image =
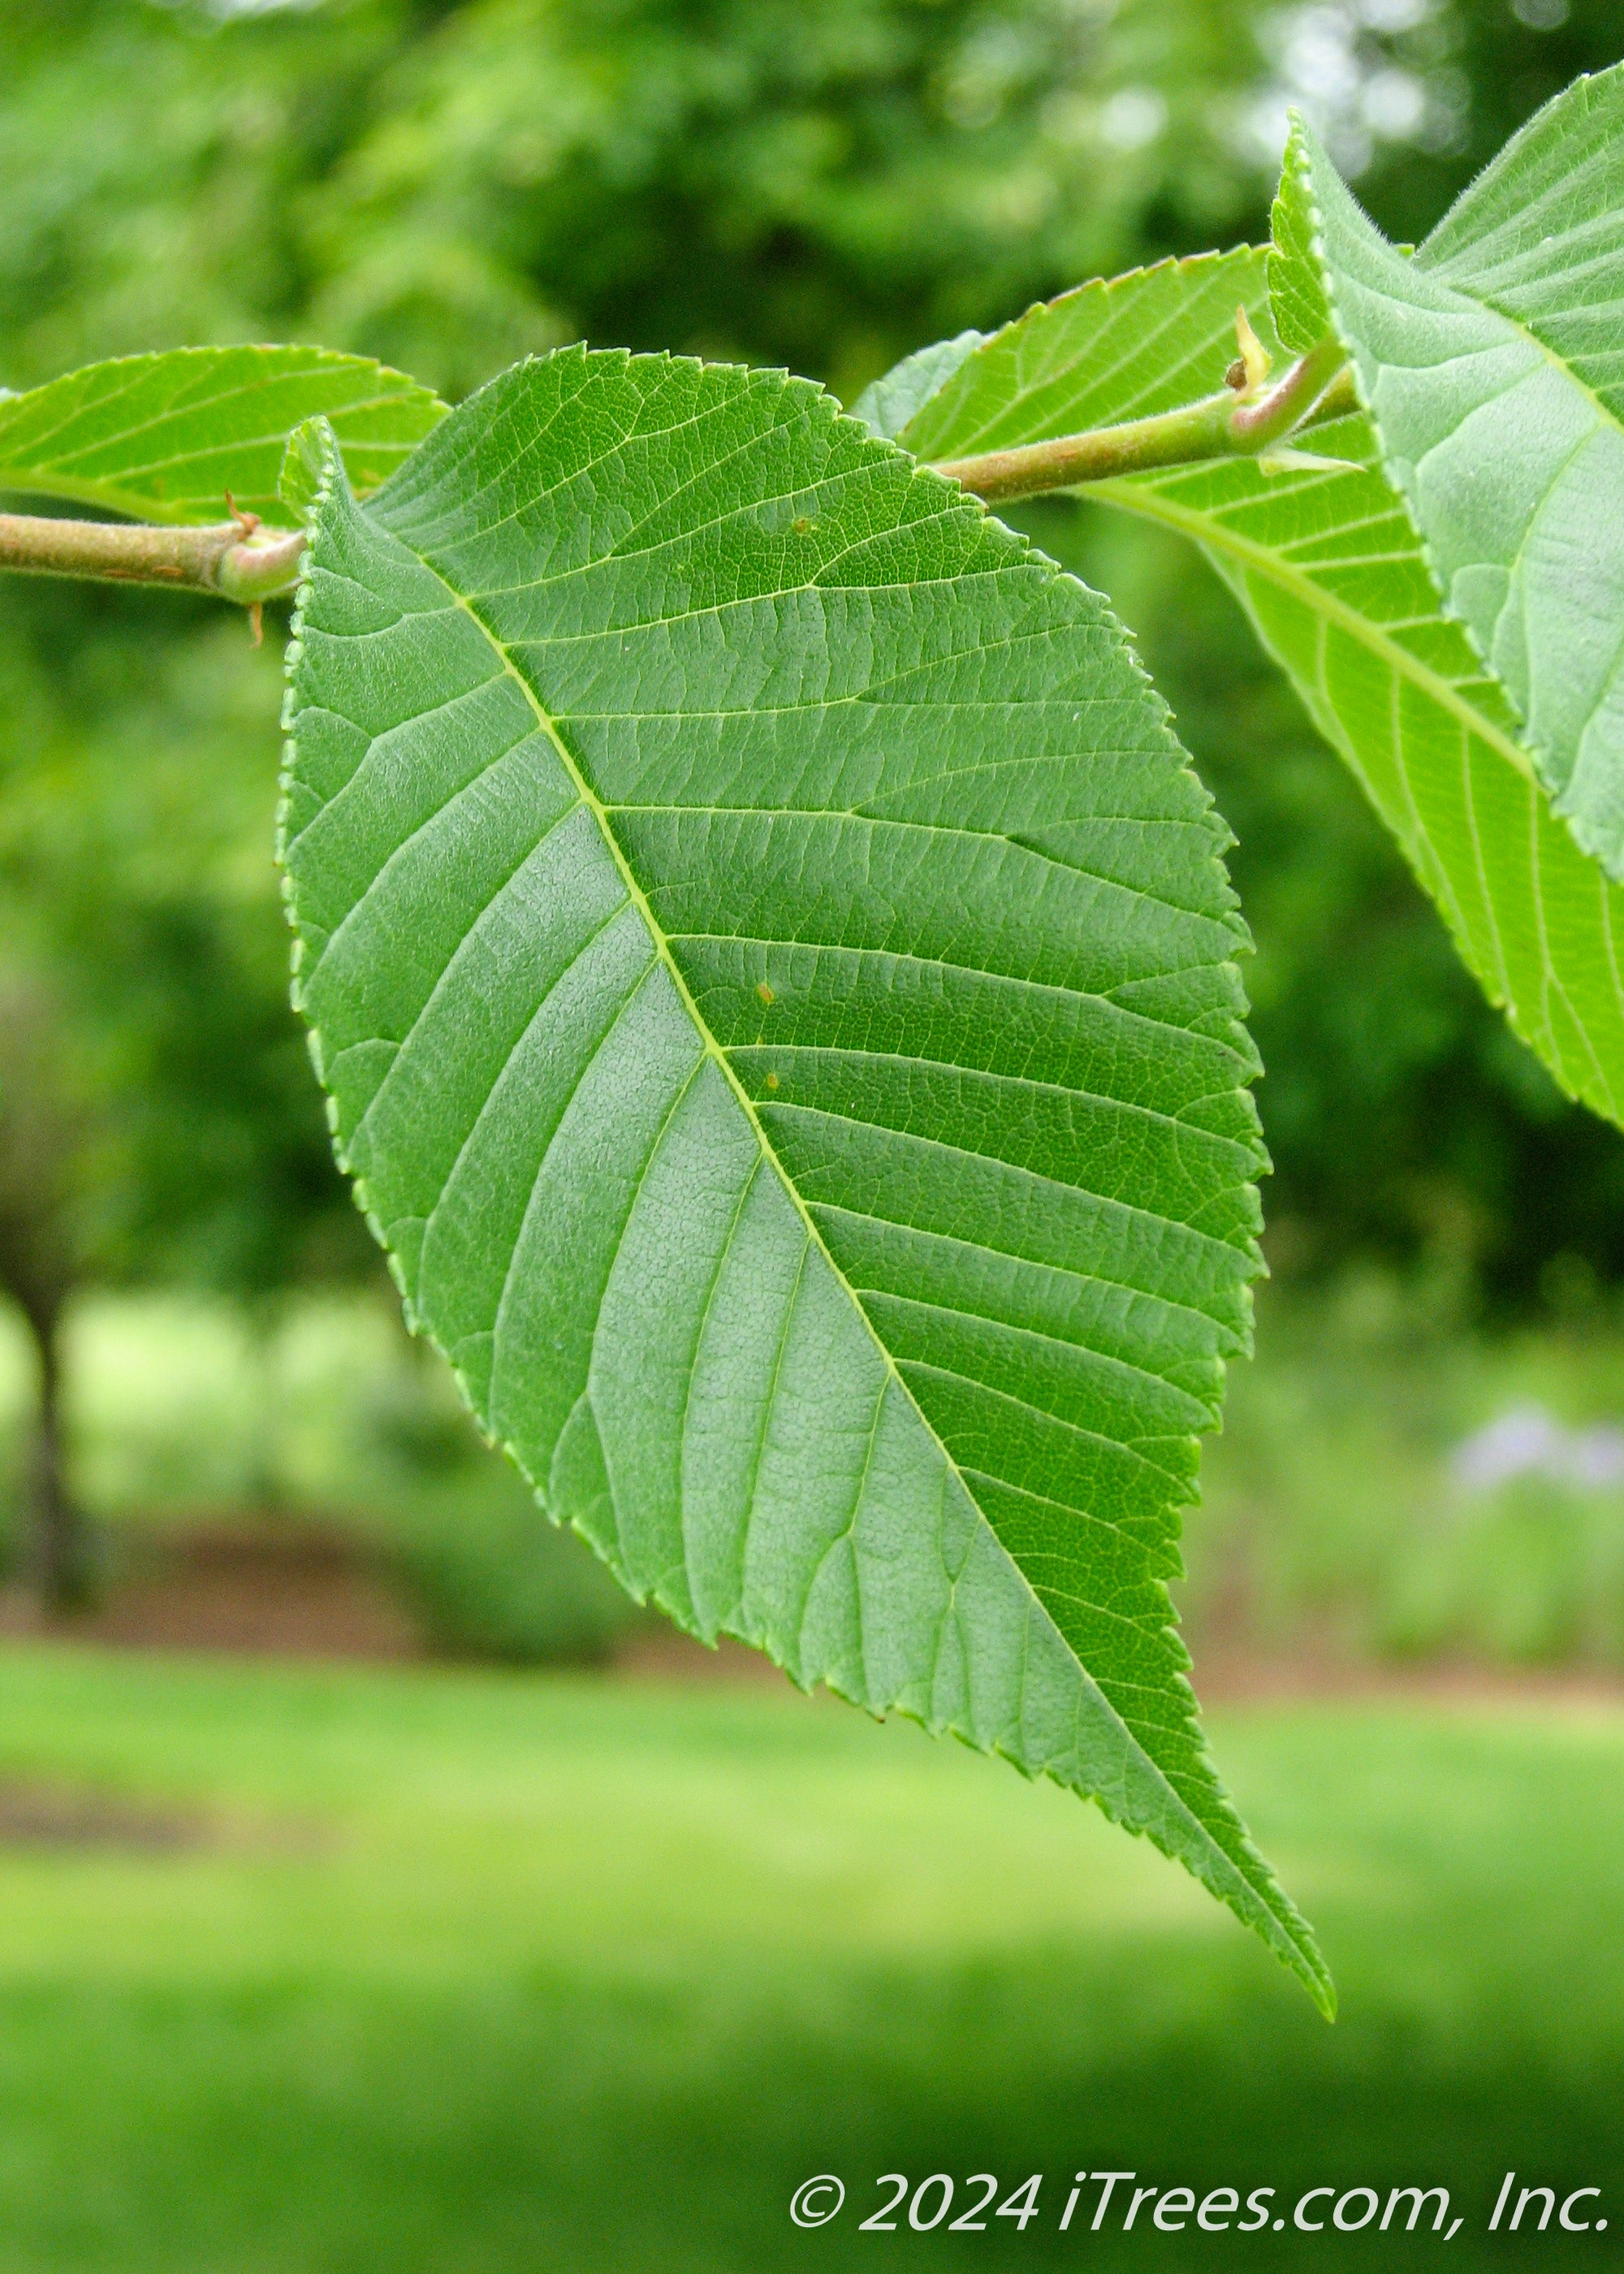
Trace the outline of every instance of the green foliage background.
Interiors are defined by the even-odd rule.
[[[612,2140],[601,2167],[582,2166],[583,2229],[643,2212],[608,2176],[650,2161],[662,2186],[650,2230],[669,2241],[683,2188],[708,2210],[723,2165],[730,2193],[741,2139],[771,2155],[773,2235],[815,2106],[846,2108],[836,2157],[873,2140],[874,2110],[903,2110],[902,2160],[988,2153],[988,2109],[1009,2094],[990,2153],[1075,2144],[1042,2111],[1108,2107],[1106,2160],[1142,2158],[1149,2112],[1212,2110],[1198,2159],[1225,2178],[1247,2141],[1276,2142],[1282,2172],[1319,2180],[1327,2109],[1376,2169],[1405,2177],[1419,2139],[1491,2199],[1493,2174],[1523,2156],[1588,2158],[1612,1977],[1596,1974],[1598,1745],[1589,1717],[1557,1737],[1510,1726],[1477,1749],[1385,1710],[1322,1736],[1312,1714],[1236,1757],[1271,1835],[1311,1872],[1357,2014],[1326,2051],[1252,2019],[1252,1953],[1207,1969],[1203,1922],[1169,1968],[1127,1841],[1100,1853],[1104,1955],[1076,1948],[1071,1849],[1049,1879],[1010,1845],[959,1841],[969,1867],[993,1856],[1031,1911],[1016,1962],[941,1924],[942,1824],[965,1818],[955,1783],[933,1821],[882,1771],[873,1805],[921,1827],[934,1877],[903,1906],[927,1959],[902,1957],[881,1918],[802,2028],[775,1943],[763,1988],[718,1968],[714,1887],[690,1959],[656,1919],[648,1967],[602,1964],[603,1920],[560,1944],[535,1864],[513,1843],[514,1914],[523,1931],[493,1948],[488,1900],[448,1941],[435,1867],[470,1886],[468,1823],[412,1816],[363,1758],[383,1834],[244,1848],[264,1916],[208,1852],[154,1862],[24,1858],[19,1934],[29,1946],[10,2036],[19,2105],[30,2113],[14,2225],[41,2264],[214,2255],[236,2206],[259,2248],[273,2195],[298,2230],[276,2263],[311,2249],[409,2250],[440,2216],[482,2264],[532,2254],[543,2147],[492,2112],[539,2106],[550,2058],[587,2118],[546,2136]],[[778,362],[858,387],[918,341],[1011,314],[1030,296],[1165,252],[1261,235],[1272,169],[1250,154],[1282,90],[1301,92],[1309,11],[1233,0],[1125,0],[1116,9],[902,0],[385,6],[362,0],[256,11],[151,0],[0,10],[0,380],[20,387],[89,357],[170,343],[298,336],[390,356],[456,395],[525,348],[584,335]],[[240,621],[165,598],[11,586],[0,596],[0,982],[49,1047],[21,1051],[62,1181],[64,1268],[103,1280],[183,1279],[262,1296],[290,1279],[379,1278],[321,1120],[286,995],[285,934],[267,859],[277,739],[274,646],[246,655]],[[1187,550],[1084,509],[1029,516],[1034,531],[1111,591],[1240,839],[1233,868],[1261,952],[1250,970],[1277,1169],[1267,1193],[1276,1270],[1369,1285],[1362,1261],[1398,1261],[1411,1277],[1404,1317],[1584,1308],[1598,1279],[1624,1273],[1624,1162],[1614,1133],[1564,1105],[1460,969],[1441,927],[1225,598]],[[1505,1533],[1503,1600],[1467,1602],[1458,1509],[1407,1521],[1440,1470],[1429,1439],[1396,1509],[1394,1431],[1444,1413],[1450,1442],[1520,1389],[1580,1397],[1573,1366],[1460,1385],[1433,1402],[1437,1344],[1384,1347],[1350,1389],[1332,1305],[1297,1319],[1307,1352],[1245,1379],[1198,1547],[1225,1588],[1258,1590],[1252,1624],[1300,1633],[1305,1602],[1334,1638],[1378,1592],[1348,1577],[1359,1548],[1393,1585],[1380,1645],[1561,1654],[1586,1620],[1616,1655],[1620,1595],[1611,1502],[1574,1570],[1528,1574],[1561,1535],[1510,1497],[1471,1520]],[[1613,0],[1367,4],[1313,11],[1342,27],[1358,83],[1323,72],[1328,128],[1384,226],[1416,237],[1507,132],[1575,73],[1624,49]],[[326,1687],[286,1709],[321,1758],[290,1770],[265,1739],[282,1708],[257,1682],[236,1726],[235,1675],[183,1683],[130,1723],[129,1671],[15,1654],[12,1748],[31,1771],[193,1796],[255,1792],[245,1761],[264,1769],[276,1808],[326,1811],[333,1760],[355,1742]],[[706,1716],[634,1700],[625,1805],[664,1785],[684,1747],[718,1813],[718,1884],[809,1941],[806,1898],[786,1903],[770,1871],[740,1875],[738,1826],[763,1823],[805,1883],[806,1747],[824,1742],[798,1707],[779,1780],[793,1785],[777,1818]],[[422,1487],[433,1458],[460,1492],[467,1441],[459,1421],[379,1360],[377,1410],[364,1416],[368,1470],[395,1499]],[[515,1480],[484,1512],[489,1601],[451,1581],[474,1640],[507,1617],[521,1655],[536,1647],[516,1577],[536,1522]],[[602,1840],[603,1700],[580,1706],[592,1798],[545,1855],[567,1876]],[[433,1912],[419,1938],[413,1913],[390,1944],[407,1992],[385,1984],[375,1910],[357,1909],[352,1869]],[[1416,131],[1386,139],[1359,114],[1366,88],[1397,70],[1429,106]],[[469,1775],[486,1774],[505,1692],[470,1676]],[[450,1683],[420,1678],[438,1809]],[[853,2069],[850,2039],[877,2009],[904,2051]],[[1151,2029],[1122,2022],[1127,1989],[1165,1976]],[[597,2006],[558,1992],[559,1952],[604,1989]],[[1612,1397],[1616,1344],[1598,1342],[1591,1406]],[[537,1748],[560,1730],[516,1725],[532,1807]],[[1246,2017],[1239,2067],[1202,2031]],[[843,1721],[831,1747],[913,1741]],[[482,1845],[482,1885],[502,1886],[503,1826]],[[276,1941],[291,1888],[309,1946]],[[395,1735],[417,1694],[393,1687],[380,1708]],[[367,1929],[350,1954],[322,1907]],[[401,2161],[402,2105],[429,2111]],[[992,2016],[966,2064],[962,2018]],[[431,1554],[444,1547],[443,1504],[424,1520]],[[921,1777],[969,1773],[938,1748]]]
[[[0,379],[26,386],[86,358],[160,345],[290,335],[382,355],[456,396],[518,353],[571,337],[787,364],[851,396],[905,350],[1101,271],[1264,231],[1271,107],[1307,88],[1378,220],[1397,237],[1416,237],[1530,109],[1624,46],[1608,0],[1515,12],[1502,0],[1310,11],[1242,0],[1124,0],[1115,11],[1064,1],[483,0],[459,7],[368,0],[266,11],[82,0],[50,10],[0,8],[10,83],[0,113]],[[266,844],[274,755],[271,712],[215,614],[161,598],[10,589],[0,629],[2,937],[73,1013],[75,1083],[95,1102],[96,1142],[80,1148],[72,1214],[76,1265],[243,1285],[369,1267],[326,1160],[326,1137],[283,999]],[[1513,1306],[1624,1268],[1624,1157],[1606,1130],[1567,1106],[1479,998],[1380,832],[1206,573],[1184,550],[1064,507],[1033,517],[1042,541],[1116,595],[1240,840],[1232,866],[1260,948],[1251,975],[1275,1178],[1267,1198],[1276,1269],[1375,1254],[1451,1278],[1466,1301]],[[1396,72],[1423,92],[1424,118],[1386,140],[1360,117]],[[165,787],[154,809],[109,792],[158,751]]]

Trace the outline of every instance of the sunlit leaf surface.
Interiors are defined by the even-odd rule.
[[[329,456],[292,654],[284,852],[298,942],[298,983],[342,1149],[417,1326],[446,1351],[482,1424],[634,1590],[706,1638],[730,1632],[876,1713],[896,1709],[1072,1787],[1185,1863],[1327,2000],[1328,1985],[1307,1931],[1246,1838],[1203,1752],[1165,1588],[1227,1356],[1246,1342],[1260,1164],[1222,828],[1108,608],[948,485],[784,375],[572,350],[510,372],[452,414],[367,508]]]
[[[353,483],[364,493],[387,478],[445,411],[428,388],[369,359],[312,348],[248,346],[141,355],[88,366],[24,394],[0,397],[0,489],[47,496],[147,521],[207,524],[226,519],[228,493],[237,508],[274,524],[292,518],[277,494],[287,436],[306,418],[325,414],[341,441]]]

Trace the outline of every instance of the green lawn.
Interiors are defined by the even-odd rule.
[[[210,1837],[171,1851],[90,1845],[0,1849],[0,2268],[266,2272],[746,2274],[783,2267],[1349,2263],[1427,2258],[1466,2267],[1529,2255],[1616,2263],[1624,2223],[1616,2124],[1624,2071],[1624,1711],[1330,1705],[1216,1716],[1220,1753],[1259,1835],[1321,1930],[1344,2002],[1331,2029],[1263,1952],[1177,1871],[1064,1796],[917,1734],[766,1686],[639,1683],[470,1672],[297,1669],[13,1647],[0,1656],[0,1774],[6,1787],[147,1805]],[[1468,2217],[1458,2237],[1132,2235],[1056,2230],[1064,2189],[1082,2166],[1136,2169],[1148,2183],[1278,2187],[1447,2183]],[[880,2172],[1049,2176],[1039,2224],[973,2235],[859,2234]],[[1604,2187],[1608,2233],[1494,2242],[1478,2233],[1507,2165],[1531,2180]],[[820,2170],[842,2174],[853,2201],[831,2227],[799,2234],[786,2216],[795,2182]]]

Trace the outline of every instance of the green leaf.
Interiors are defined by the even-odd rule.
[[[1391,479],[1407,499],[1445,600],[1515,703],[1536,770],[1581,846],[1624,881],[1624,296],[1618,261],[1624,236],[1624,65],[1569,87],[1522,131],[1412,258],[1387,244],[1359,209],[1309,130],[1298,126],[1288,160],[1312,208],[1314,252]]]
[[[1616,419],[1624,418],[1624,285],[1618,265],[1624,257],[1624,64],[1593,77],[1581,77],[1529,122],[1467,190],[1414,255],[1415,264],[1522,325]]]
[[[277,486],[287,438],[306,418],[326,416],[338,436],[357,490],[371,491],[393,472],[444,413],[444,405],[419,384],[371,360],[310,348],[248,346],[138,356],[91,365],[24,394],[0,398],[0,489],[50,496],[147,521],[207,524],[226,519],[228,491],[240,510],[285,522]]]
[[[1086,495],[1178,530],[1201,546],[1244,606],[1265,645],[1286,670],[1319,727],[1354,772],[1445,917],[1464,960],[1568,1092],[1615,1121],[1624,1121],[1624,896],[1554,818],[1517,739],[1515,715],[1458,625],[1443,614],[1405,508],[1374,466],[1379,449],[1366,419],[1354,416],[1313,429],[1309,446],[1362,469],[1267,473],[1240,459],[1091,485]],[[1074,292],[1024,317],[967,360],[905,432],[906,445],[923,458],[955,458],[1169,410],[1216,389],[1233,350],[1235,306],[1243,304],[1265,345],[1276,350],[1265,253],[1246,250],[1158,267]]]
[[[291,662],[284,856],[297,937],[297,980],[343,1160],[396,1271],[412,1324],[444,1349],[481,1424],[638,1595],[708,1639],[727,1631],[876,1713],[897,1710],[1075,1788],[1185,1863],[1327,2001],[1327,1980],[1307,1931],[1245,1836],[1204,1754],[1165,1587],[1227,1356],[1246,1344],[1260,1152],[1235,954],[1245,939],[1221,863],[1226,837],[1107,606],[948,486],[785,375],[572,350],[517,367],[458,409],[365,511],[333,463],[317,507]]]
[[[1315,215],[1302,169],[1296,162],[1297,128],[1294,121],[1271,217],[1271,243],[1267,254],[1267,272],[1271,313],[1281,343],[1294,354],[1304,354],[1332,333],[1335,326],[1315,246]]]
[[[864,390],[853,405],[852,415],[876,436],[891,440],[900,434],[918,409],[936,393],[969,355],[986,341],[987,335],[969,328],[950,339],[936,343],[907,357]]]

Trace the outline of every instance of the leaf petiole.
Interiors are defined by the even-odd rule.
[[[1236,456],[1257,456],[1290,433],[1357,410],[1358,403],[1342,343],[1329,337],[1296,361],[1272,388],[1230,389],[1173,411],[1086,432],[935,464],[936,470],[991,504],[1171,466]]]
[[[0,514],[0,568],[98,581],[145,583],[214,593],[250,607],[289,591],[296,582],[305,541],[303,531],[245,530],[241,516],[215,525],[194,527],[93,522],[62,517]]]

